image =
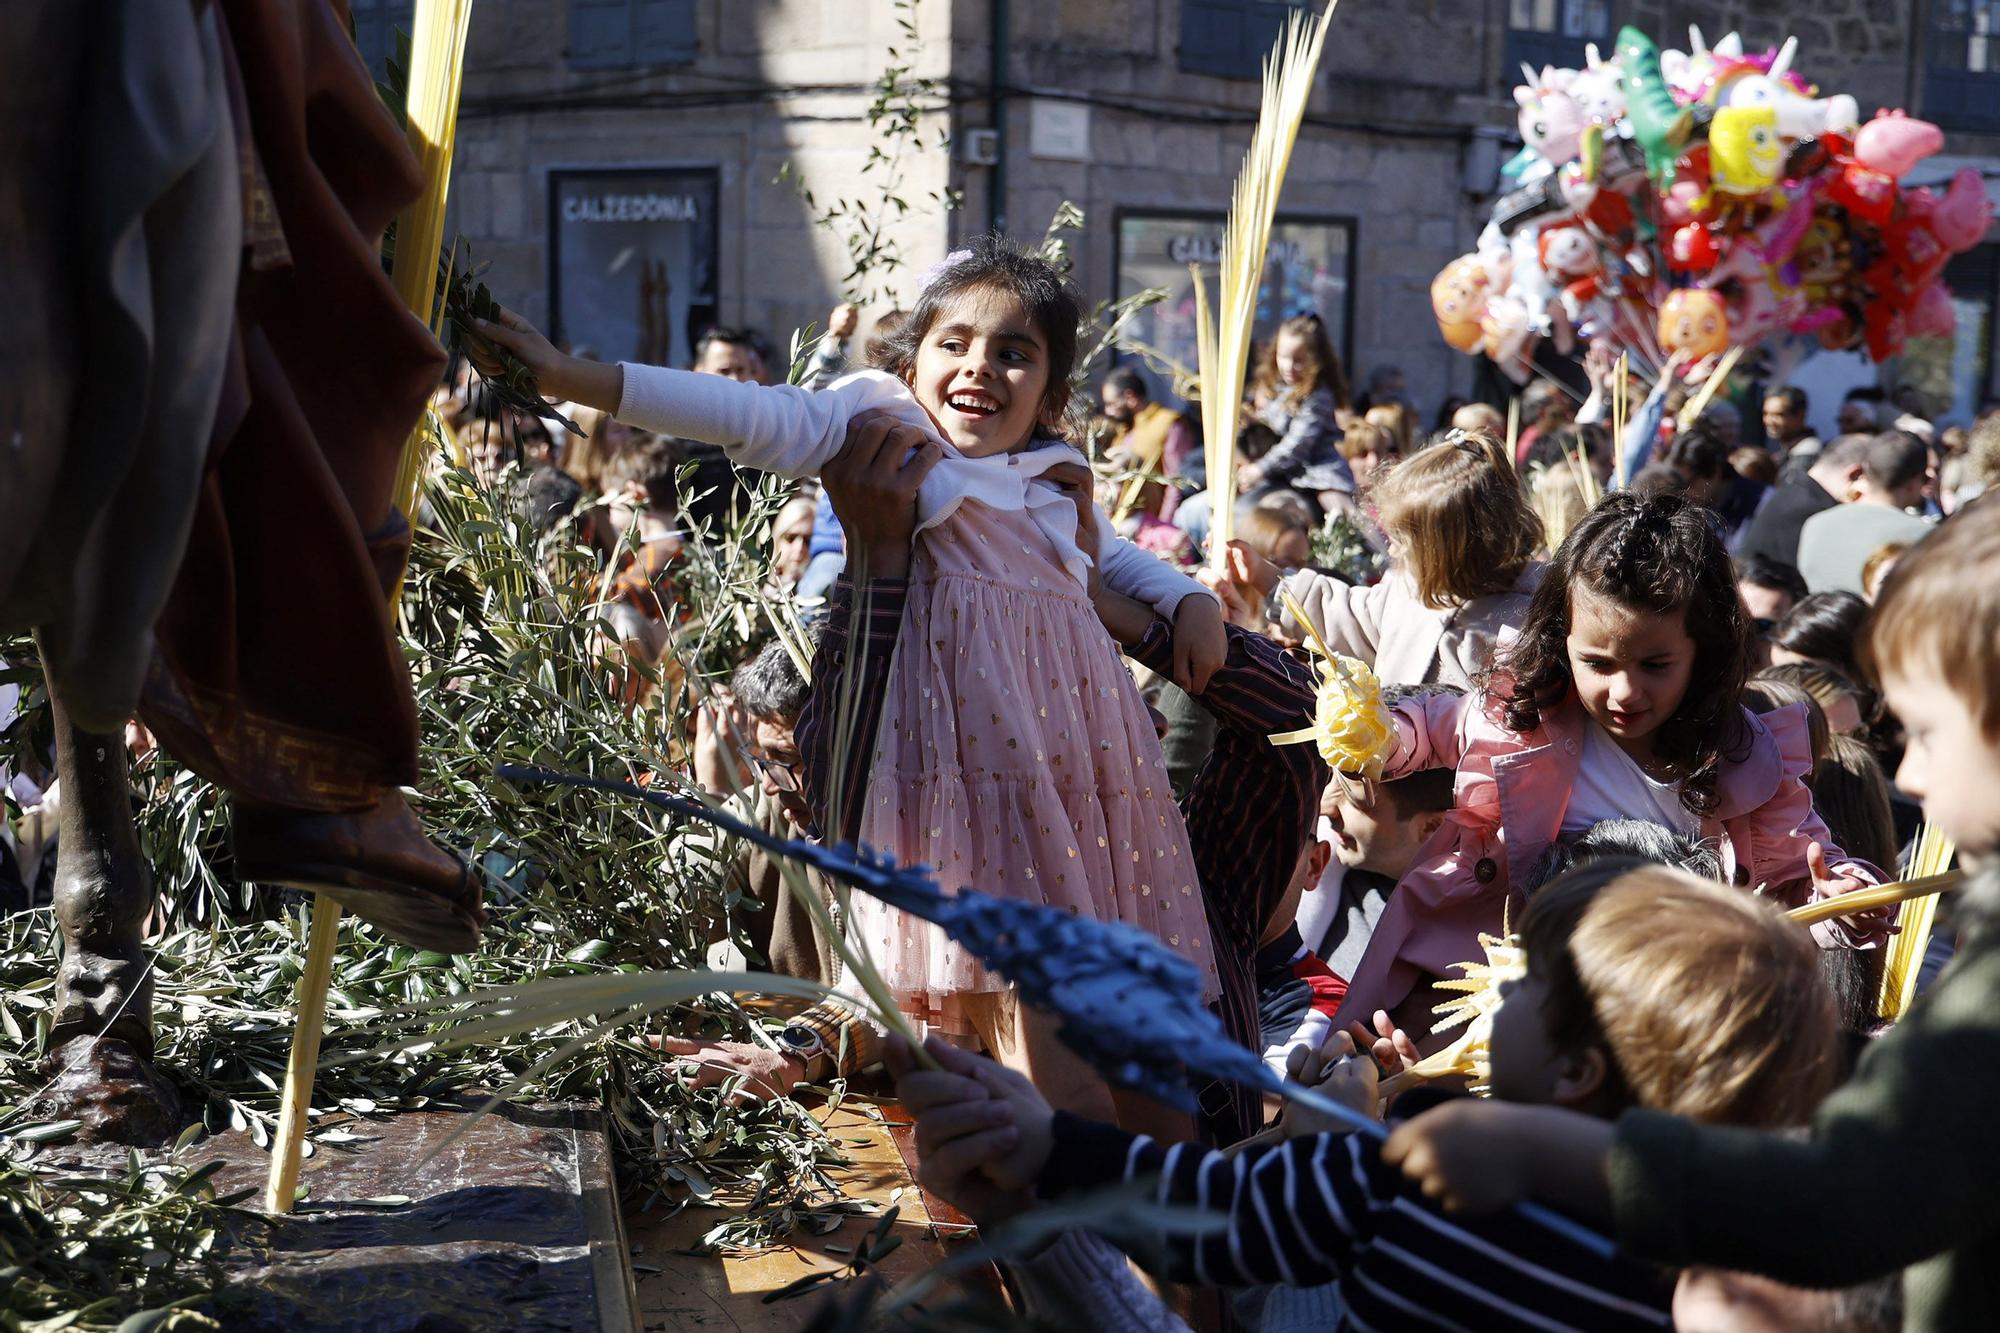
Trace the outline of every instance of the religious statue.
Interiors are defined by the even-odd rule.
[[[483,920],[477,879],[457,857],[431,844],[399,789],[416,782],[417,721],[411,683],[384,606],[406,560],[411,534],[391,495],[403,443],[442,373],[445,352],[398,298],[379,261],[384,228],[423,183],[407,141],[355,50],[338,0],[20,1],[0,11],[0,288],[10,296],[0,344],[0,630],[33,626],[53,704],[62,814],[55,905],[65,941],[50,1058],[59,1096],[104,1137],[157,1140],[179,1129],[147,1069],[153,1041],[141,928],[153,891],[132,830],[122,729],[136,713],[174,757],[228,793],[240,877],[324,893],[400,940],[448,952],[475,948]],[[103,1093],[115,1072],[132,1096]]]

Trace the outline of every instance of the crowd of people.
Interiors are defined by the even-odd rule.
[[[1924,1145],[1971,1139],[1978,1102],[1935,1082],[1947,1066],[1976,1081],[1993,1046],[1989,884],[1950,898],[1923,965],[1928,999],[1892,1025],[1877,1006],[1893,907],[1790,923],[1784,913],[1895,879],[1926,814],[1975,866],[2000,827],[2000,731],[1988,682],[2000,644],[2000,514],[1976,498],[2000,473],[2000,418],[1938,432],[1901,402],[1850,394],[1833,439],[1814,438],[1799,389],[1766,393],[1758,444],[1722,396],[1693,412],[1665,374],[1613,440],[1611,366],[1592,362],[1585,402],[1548,383],[1523,396],[1511,452],[1505,415],[1486,403],[1448,403],[1425,432],[1392,369],[1355,395],[1318,317],[1286,319],[1267,342],[1243,400],[1233,539],[1219,549],[1195,417],[1157,401],[1130,367],[1101,380],[1090,425],[1071,398],[1083,304],[1046,262],[989,238],[929,273],[914,307],[885,317],[857,356],[855,311],[837,309],[800,385],[783,384],[756,335],[716,329],[686,371],[567,357],[511,312],[483,329],[591,424],[568,455],[523,459],[536,518],[609,534],[626,644],[667,654],[677,616],[674,565],[757,469],[798,485],[771,525],[771,592],[811,624],[811,663],[774,640],[707,695],[693,775],[718,795],[741,794],[774,831],[868,845],[934,868],[941,886],[1020,898],[1145,931],[1192,964],[1229,1033],[1287,1075],[1398,1125],[1386,1145],[1217,1085],[1192,1115],[1117,1087],[1063,1045],[1054,1023],[936,929],[858,894],[841,928],[871,955],[904,1014],[930,1032],[927,1061],[840,1001],[804,1010],[772,1046],[659,1037],[696,1079],[760,1097],[885,1066],[917,1120],[924,1183],[986,1224],[1095,1185],[1157,1177],[1156,1197],[1224,1212],[1220,1233],[1152,1236],[1155,1271],[1184,1286],[1239,1288],[1235,1317],[1254,1327],[1899,1327],[1955,1326],[1989,1305],[1983,1146],[1951,1172]],[[1170,1310],[1108,1242],[1077,1231],[1009,1264],[1028,1309],[1135,1330],[1217,1318],[1181,1287]],[[1452,1037],[1432,1027],[1453,976],[1511,932],[1528,959],[1493,1021],[1486,1099],[1411,1071]],[[1393,745],[1371,770],[1339,772],[1317,748],[1270,739],[1314,725],[1326,702],[1307,644],[1364,662],[1381,678]],[[737,863],[752,962],[839,986],[838,952],[760,854]],[[1532,1195],[1616,1235],[1617,1258],[1486,1213]]]

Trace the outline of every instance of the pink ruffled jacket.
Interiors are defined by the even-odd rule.
[[[1457,976],[1451,965],[1479,959],[1478,933],[1500,934],[1510,896],[1516,919],[1523,905],[1513,886],[1529,888],[1558,836],[1577,777],[1589,718],[1573,697],[1543,712],[1541,727],[1523,735],[1505,727],[1500,700],[1478,693],[1410,698],[1393,707],[1399,742],[1384,774],[1391,779],[1437,766],[1455,768],[1455,807],[1396,887],[1354,975],[1336,1022],[1340,1025],[1401,1003],[1424,974]],[[1723,758],[1716,811],[1703,821],[1702,836],[1721,856],[1725,875],[1790,907],[1817,897],[1808,869],[1807,847],[1818,841],[1834,871],[1881,883],[1880,870],[1846,856],[1833,842],[1802,779],[1813,767],[1803,705],[1763,715],[1745,714],[1750,730],[1749,752],[1740,759]],[[1869,947],[1882,937],[1842,917],[1812,928],[1822,946]]]

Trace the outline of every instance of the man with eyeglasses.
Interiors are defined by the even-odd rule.
[[[748,773],[709,776],[709,786],[734,786],[736,778],[754,779],[756,822],[768,832],[790,838],[804,837],[813,823],[801,789],[795,728],[808,691],[804,677],[782,643],[772,642],[736,672],[731,681],[732,705],[704,735],[712,737],[717,763],[699,763],[698,770],[725,769],[727,756],[748,760]],[[876,1034],[842,1006],[825,1001],[792,1018],[775,1050],[756,1044],[659,1036],[652,1041],[659,1050],[682,1058],[693,1070],[697,1088],[743,1074],[742,1096],[756,1101],[784,1095],[796,1084],[853,1072],[873,1059]],[[786,885],[778,862],[760,849],[747,848],[730,869],[745,910],[740,922],[743,937],[775,973],[838,986],[842,975],[836,951]],[[817,875],[807,872],[808,883],[832,913],[838,911]],[[717,923],[716,939],[726,932],[726,923]]]

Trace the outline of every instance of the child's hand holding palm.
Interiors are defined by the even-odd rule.
[[[928,1188],[984,1225],[997,1222],[1032,1207],[1034,1185],[1052,1150],[1052,1109],[1028,1079],[987,1059],[931,1037],[924,1047],[940,1068],[921,1068],[906,1043],[892,1034],[885,1049],[885,1064],[897,1082],[897,1094],[916,1119],[920,1180]]]
[[[564,354],[525,318],[508,308],[499,307],[497,320],[476,320],[479,338],[510,353],[535,376],[537,391],[550,400],[574,402],[606,412],[616,413],[623,395],[623,373],[619,365],[588,361]],[[504,373],[498,357],[473,348],[468,355],[481,376],[496,378]]]

